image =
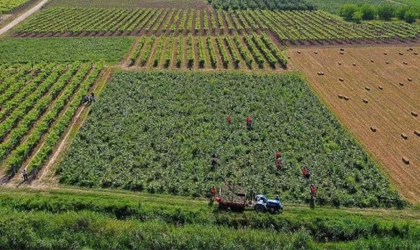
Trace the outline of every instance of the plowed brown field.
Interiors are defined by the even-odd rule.
[[[363,146],[370,152],[396,187],[405,198],[414,203],[420,203],[420,136],[416,135],[415,131],[420,131],[420,116],[414,116],[420,113],[420,55],[416,55],[420,50],[420,46],[413,47],[382,47],[360,48],[346,48],[340,53],[340,48],[314,49],[294,49],[287,52],[290,57],[290,67],[304,72],[310,84],[320,97]],[[409,164],[403,163],[403,157],[409,158]],[[377,132],[373,132],[371,127],[375,127]],[[402,134],[407,135],[407,140],[403,138]]]

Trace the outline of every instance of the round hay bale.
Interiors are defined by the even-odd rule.
[[[374,59],[369,60],[373,63],[374,61]]]
[[[414,132],[415,135],[420,136],[420,131],[416,130]]]
[[[368,103],[368,99],[363,99],[364,104],[365,103]]]
[[[407,79],[410,83],[412,80],[412,78],[407,78]]]
[[[289,56],[286,58],[291,59],[291,57]]]
[[[377,87],[381,90],[383,90],[383,86],[379,86]]]
[[[411,113],[412,116],[417,117],[418,117],[418,113],[417,113],[413,111]]]
[[[341,99],[343,99],[344,96],[340,94],[337,96]]]
[[[318,54],[318,52],[316,51],[314,51],[314,54]]]
[[[404,133],[403,134],[402,132],[401,137],[406,140],[408,139],[408,136]]]
[[[386,64],[389,64],[389,61],[386,61]]]
[[[301,54],[301,51],[298,50],[297,53],[300,54]]]
[[[414,52],[414,55],[418,55],[418,52]]]
[[[400,86],[404,86],[404,83],[400,82],[399,83]]]
[[[344,48],[340,48],[340,51],[344,51]]]
[[[402,161],[407,165],[411,164],[410,163],[409,159],[408,158],[404,156],[403,158],[402,156]]]
[[[367,86],[364,88],[368,91],[370,91],[370,87]]]
[[[339,81],[343,82],[345,80],[343,78],[339,78]]]
[[[374,126],[371,126],[370,129],[374,132],[378,131],[376,130],[378,129]]]
[[[342,62],[338,62],[338,65],[342,65]]]
[[[345,96],[344,97],[343,96],[344,100],[348,101],[349,99],[349,97]]]
[[[344,52],[340,52],[340,55],[344,55]]]
[[[356,63],[351,64],[354,66],[356,66]]]
[[[403,53],[401,52],[399,52],[399,55],[403,55]]]
[[[384,52],[384,55],[388,55],[388,53],[386,52]]]
[[[408,63],[407,62],[403,62],[404,65],[408,65]]]

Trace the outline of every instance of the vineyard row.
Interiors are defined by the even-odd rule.
[[[163,34],[167,36],[183,34],[184,36],[191,35],[220,35],[237,33],[250,35],[254,32],[259,32],[271,31],[281,42],[309,41],[353,40],[398,39],[402,40],[419,38],[420,27],[402,22],[371,22],[360,24],[345,22],[328,13],[321,11],[282,11],[260,10],[216,11],[169,9],[111,9],[91,8],[87,9],[55,7],[43,11],[37,16],[20,27],[16,32],[16,36],[50,36],[61,35],[68,36],[93,35],[97,36],[106,35],[159,35]]]
[[[136,45],[130,57],[129,67],[148,67],[179,68],[229,68],[233,69],[240,68],[255,69],[259,68],[272,69],[287,67],[287,59],[266,34],[259,35],[254,32],[252,35],[216,36],[194,36],[190,35],[186,37],[182,36],[172,36],[168,37],[164,36],[157,37],[153,36],[142,36]]]

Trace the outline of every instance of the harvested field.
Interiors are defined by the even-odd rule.
[[[313,88],[344,125],[353,133],[358,140],[374,157],[404,197],[414,203],[420,203],[420,138],[416,133],[420,128],[420,118],[414,115],[420,111],[420,60],[417,54],[420,47],[410,47],[345,48],[345,54],[340,54],[340,48],[317,49],[318,54],[314,54],[314,49],[299,49],[300,53],[295,49],[289,50],[287,55],[291,57],[289,67],[303,71]],[[339,98],[340,94],[349,97],[348,101]],[[320,71],[324,72],[323,76],[317,75]]]

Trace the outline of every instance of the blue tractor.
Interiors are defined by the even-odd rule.
[[[264,195],[256,195],[255,198],[255,202],[254,208],[256,212],[270,212],[274,214],[277,214],[283,210],[283,207],[281,202],[278,198],[273,200],[269,199]]]

